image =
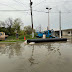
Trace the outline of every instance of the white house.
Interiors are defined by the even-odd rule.
[[[60,35],[65,36],[72,36],[72,29],[63,29],[65,30],[61,30],[61,32],[62,34]],[[56,30],[55,33],[55,35],[59,36],[59,30]]]

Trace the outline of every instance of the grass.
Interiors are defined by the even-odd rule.
[[[24,41],[24,36],[25,36],[26,39],[36,39],[36,37],[32,38],[32,36],[30,35],[21,35],[20,37],[19,35],[19,39],[16,39],[16,36],[8,36],[8,38],[6,40],[2,41],[0,41],[1,42],[24,42],[25,40]]]

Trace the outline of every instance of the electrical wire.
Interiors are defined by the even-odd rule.
[[[17,3],[22,5],[26,7],[27,9],[26,4],[23,3],[19,0],[13,0],[14,2],[18,2]]]
[[[67,12],[62,12],[62,13],[71,13],[71,11],[66,8],[65,5],[68,5],[64,3],[66,3],[71,2],[66,0],[66,1],[60,1],[63,2],[63,4],[61,4],[60,6],[62,6],[62,9],[64,7],[64,8]],[[56,5],[54,8],[56,7],[57,11],[59,12],[60,11],[59,8],[58,9],[59,5]],[[72,2],[72,1],[71,1]]]
[[[13,11],[16,12],[14,11],[19,12],[17,11],[22,12],[28,13],[29,10],[0,10],[0,11],[4,11],[4,12],[8,11],[11,12]],[[45,13],[49,13],[45,11],[44,11],[32,10],[35,12]],[[72,12],[60,12],[63,13],[72,13]],[[49,12],[52,13],[60,13],[58,12]]]
[[[33,10],[33,11],[37,12],[48,13],[48,12],[43,11]],[[63,13],[72,13],[72,12],[60,12]],[[52,13],[60,13],[58,12],[49,12]]]
[[[10,7],[14,9],[16,9],[16,10],[0,10],[1,11],[11,11],[9,12],[14,11],[19,11],[24,12],[28,12],[30,10],[18,10],[17,9],[12,7],[6,4],[0,3],[0,4]],[[35,12],[41,12],[46,13],[48,12],[42,11],[32,10]],[[43,2],[47,0],[43,0],[43,1],[37,4],[37,5],[42,3]],[[61,12],[64,13],[72,13],[72,12]],[[49,12],[52,13],[60,13],[58,12]],[[13,0],[17,2],[19,1]]]
[[[8,4],[0,3],[2,5],[7,6],[11,8],[15,9],[17,9],[12,6],[6,5]]]
[[[64,6],[66,5],[63,5],[68,12],[69,12],[71,11]],[[68,1],[63,2],[67,5],[66,3],[68,3]]]
[[[26,8],[28,7],[25,5],[28,5],[23,3],[19,0],[20,1],[16,0],[12,0],[18,3],[19,4],[20,4]],[[30,9],[31,8],[28,8],[28,12]]]
[[[12,6],[8,5],[4,3],[0,3],[2,5],[7,6],[15,10],[0,10],[0,12],[14,12],[12,11],[17,12],[27,13],[27,15],[29,10],[19,10],[15,8]]]
[[[26,12],[30,10],[0,10],[1,11],[21,11]]]
[[[33,7],[37,6],[46,1],[47,0],[44,0],[40,2],[33,6]]]
[[[37,6],[44,2],[46,2],[47,3],[46,0],[44,0],[40,2],[34,6],[33,7]],[[65,2],[65,1],[60,1],[56,2],[48,2],[48,5],[50,3],[53,4],[51,3],[56,3]],[[72,1],[67,1],[68,2],[72,2]]]
[[[72,1],[66,1],[68,0],[64,1],[62,1],[50,2],[47,3],[57,3],[68,2],[72,2]]]

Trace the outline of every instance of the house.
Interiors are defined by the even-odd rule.
[[[61,36],[72,36],[72,29],[63,29],[65,30],[61,30]],[[59,30],[56,30],[55,32],[55,36],[59,36]]]
[[[72,29],[64,29],[66,30],[62,30],[62,35],[65,36],[72,36]]]

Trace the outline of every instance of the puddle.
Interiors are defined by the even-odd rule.
[[[24,45],[24,43],[0,43],[0,72],[72,72],[72,42],[70,41],[66,42],[62,42],[46,43],[42,43],[31,45]]]

